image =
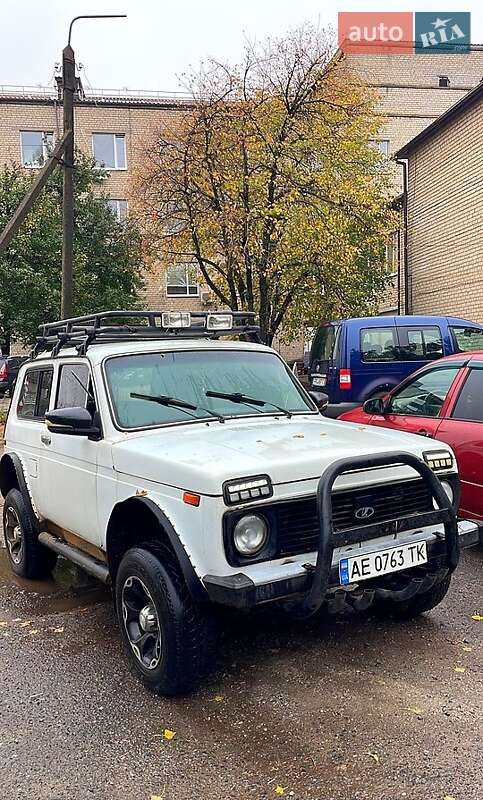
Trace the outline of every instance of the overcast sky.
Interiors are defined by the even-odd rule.
[[[55,62],[60,60],[62,48],[66,42],[68,25],[71,18],[79,14],[100,13],[127,13],[128,20],[80,21],[74,26],[73,41],[77,61],[84,65],[83,77],[95,88],[157,89],[163,91],[177,91],[180,87],[179,75],[210,54],[224,60],[237,61],[242,55],[244,38],[263,38],[269,35],[281,35],[290,28],[307,22],[336,28],[338,11],[372,10],[413,11],[433,11],[449,16],[439,2],[379,3],[371,0],[340,4],[318,0],[155,0],[0,0],[0,28],[2,35],[0,54],[0,85],[47,85],[51,81]],[[465,2],[463,6],[452,1],[444,6],[472,12],[472,42],[483,42],[483,7],[481,2]]]

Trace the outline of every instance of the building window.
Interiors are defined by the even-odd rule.
[[[126,159],[125,138],[125,134],[97,133],[92,133],[92,141],[93,155],[98,165],[110,169],[119,170],[126,169]]]
[[[33,131],[20,131],[21,143],[21,157],[23,166],[34,168],[42,167],[53,148],[54,144],[53,132]]]
[[[191,264],[179,264],[168,267],[166,275],[166,292],[167,296],[197,296],[199,292],[197,280],[197,270],[195,266]]]
[[[389,157],[389,140],[385,139],[369,139],[369,146],[379,152],[382,156]]]
[[[439,76],[438,81],[439,88],[448,88],[450,85],[450,80],[448,76]]]
[[[128,201],[123,199],[108,199],[108,205],[110,209],[116,218],[119,223],[121,223],[125,221],[127,217],[128,207]]]

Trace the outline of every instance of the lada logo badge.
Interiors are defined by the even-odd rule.
[[[354,515],[358,520],[364,520],[369,518],[373,516],[375,512],[374,508],[369,506],[365,506],[357,509]]]

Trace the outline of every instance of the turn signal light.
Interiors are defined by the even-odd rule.
[[[200,495],[187,491],[183,493],[183,502],[190,505],[197,507],[200,505],[200,501],[201,499]]]

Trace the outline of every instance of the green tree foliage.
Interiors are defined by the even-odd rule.
[[[142,287],[142,273],[141,238],[132,222],[119,224],[102,193],[102,185],[105,175],[96,168],[94,162],[77,151],[75,172],[74,294],[73,298],[74,314],[83,314],[105,309],[130,308],[137,306],[139,291]],[[39,324],[60,318],[62,239],[62,174],[58,169],[52,176],[33,209],[6,251],[0,255],[0,337],[4,353],[8,351],[10,341],[13,337],[29,344],[34,341]],[[33,177],[23,167],[12,165],[0,169],[0,228],[5,225],[29,187]]]
[[[389,178],[381,156],[370,145],[382,122],[374,110],[375,96],[332,58],[331,44],[325,35],[306,28],[286,38],[248,47],[244,63],[234,68],[211,61],[192,77],[190,87],[196,101],[173,130],[164,128],[157,137],[137,176],[140,215],[165,263],[194,262],[219,305],[258,312],[264,341],[270,343],[281,326],[286,337],[298,335],[304,322],[313,325],[330,316],[367,312],[388,280],[384,249],[396,221],[387,203]]]

